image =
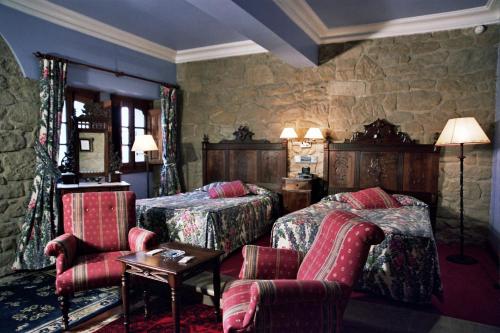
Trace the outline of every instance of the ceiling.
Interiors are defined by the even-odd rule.
[[[59,0],[0,0],[1,4],[74,30],[156,57],[175,63],[270,51],[296,67],[311,66],[317,64],[317,49],[320,44],[418,33],[475,26],[481,24],[499,23],[500,19],[500,0],[301,0]]]

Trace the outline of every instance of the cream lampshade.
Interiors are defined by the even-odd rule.
[[[298,136],[294,129],[295,128],[284,128],[282,132],[281,133],[280,138],[283,139],[293,139],[298,138]]]
[[[158,148],[152,136],[153,135],[137,135],[134,142],[131,150],[135,152],[141,152],[154,151],[158,150]],[[149,177],[149,170],[148,155],[144,153],[146,168],[146,175],[147,197],[149,198],[150,194]]]
[[[460,253],[456,255],[451,255],[447,257],[448,261],[458,264],[469,265],[477,263],[477,260],[464,254],[464,218],[463,195],[463,189],[464,185],[463,178],[464,169],[463,160],[465,159],[464,152],[464,145],[477,144],[485,144],[490,143],[490,141],[474,117],[465,117],[463,118],[454,118],[448,120],[444,128],[435,145],[440,146],[460,146],[460,154],[458,158],[460,162]]]
[[[313,139],[311,140],[318,139],[323,139],[323,136],[320,129],[318,128],[309,128],[304,137],[306,139]]]
[[[457,118],[449,119],[436,143],[437,146],[444,146],[466,144],[485,144],[490,143],[490,141],[474,117],[466,117],[464,118]]]
[[[135,140],[131,150],[134,151],[143,152],[150,151],[154,151],[158,150],[158,148],[152,136],[153,135],[139,135],[135,137]]]

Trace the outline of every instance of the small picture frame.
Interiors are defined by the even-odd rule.
[[[93,150],[93,139],[80,139],[80,151],[85,152],[92,152]]]

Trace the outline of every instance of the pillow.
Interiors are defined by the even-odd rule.
[[[211,188],[207,191],[211,199],[219,198],[223,198],[238,197],[247,195],[249,192],[246,186],[239,180],[235,181],[227,182]]]
[[[247,182],[246,186],[249,191],[249,193],[257,195],[267,195],[272,193],[272,191],[254,184],[248,183]]]
[[[398,208],[402,205],[394,198],[379,187],[365,189],[357,192],[347,193],[342,194],[342,201],[348,203],[354,209],[375,209],[394,208]]]
[[[200,188],[196,190],[198,190],[202,191],[207,192],[212,188],[216,187],[223,184],[228,183],[226,182],[214,182],[203,186]]]

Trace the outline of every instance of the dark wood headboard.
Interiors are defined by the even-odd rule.
[[[271,143],[266,140],[252,140],[253,133],[246,127],[241,126],[235,133],[235,140],[223,140],[218,143],[210,143],[207,136],[205,136],[202,144],[203,172],[203,185],[217,181],[227,181],[238,180],[259,185],[275,191],[280,191],[281,183],[282,178],[287,176],[287,143]]]
[[[356,132],[351,139],[343,143],[325,143],[324,162],[324,178],[329,194],[350,191],[356,191],[360,189],[378,186],[391,193],[399,193],[413,196],[425,202],[430,206],[431,219],[434,229],[438,194],[439,156],[439,148],[431,144],[418,144],[405,133],[398,132],[397,127],[385,120],[378,119],[374,122],[365,126],[365,132]]]

